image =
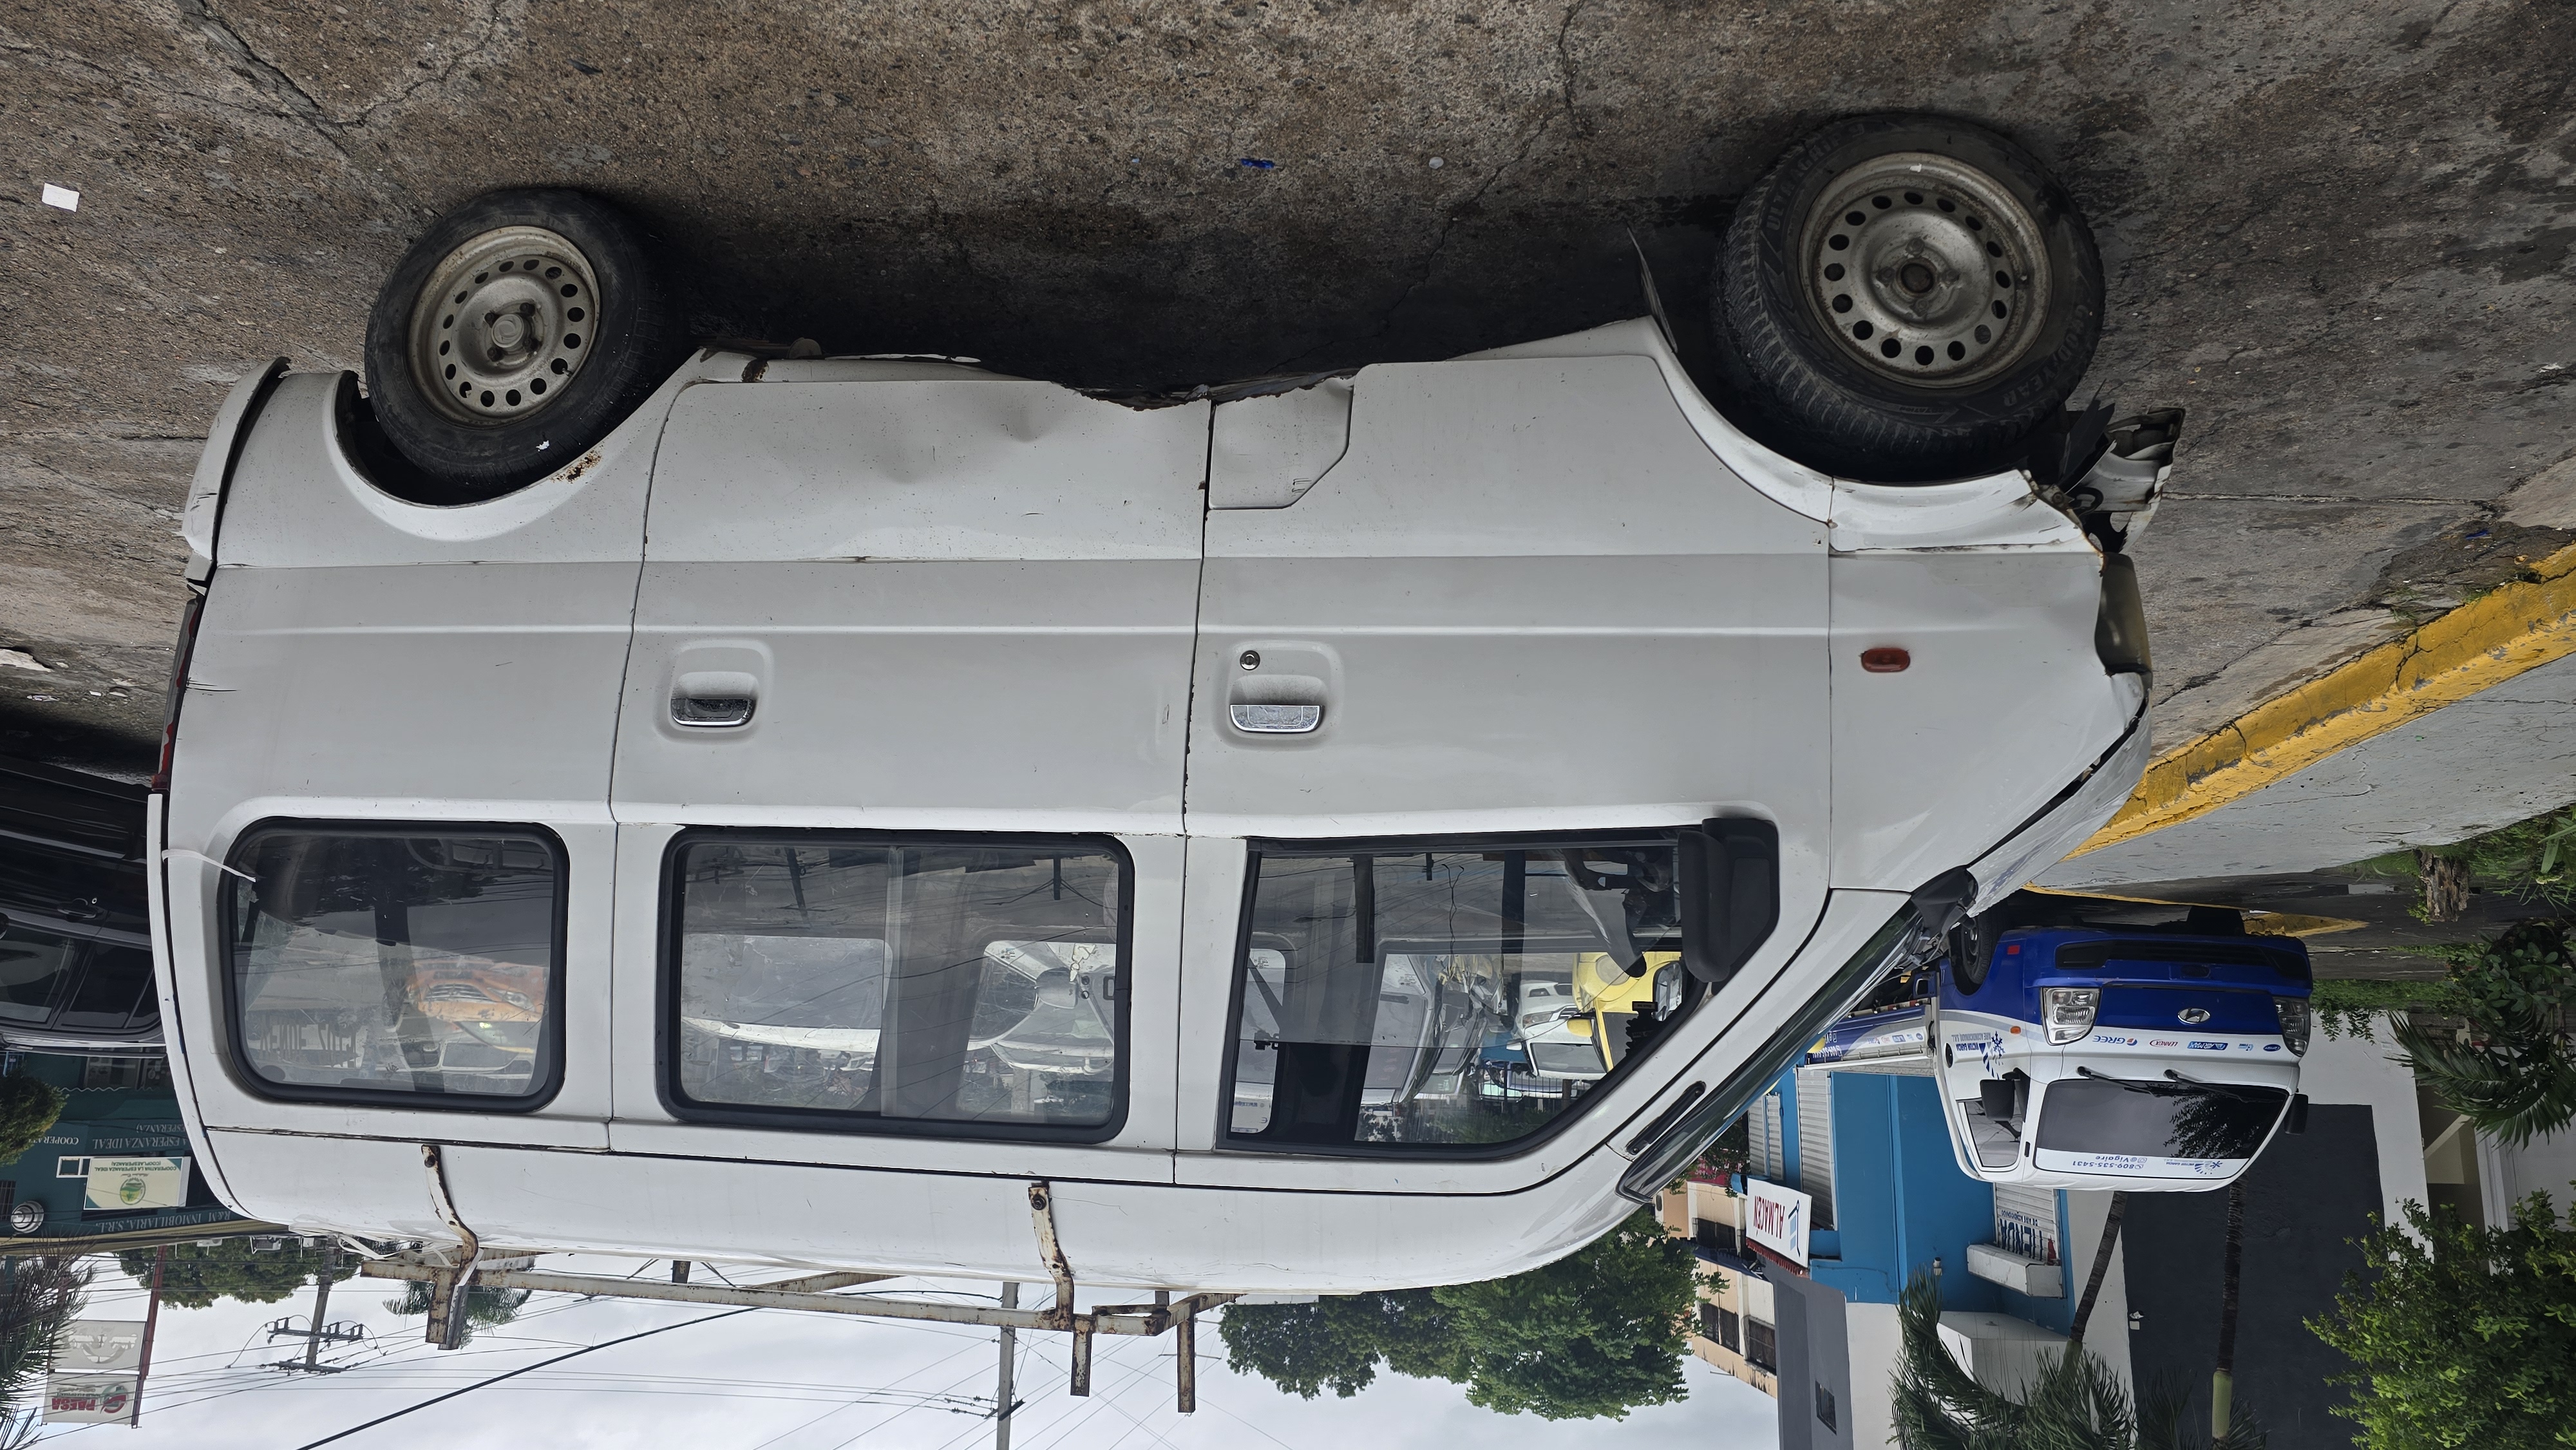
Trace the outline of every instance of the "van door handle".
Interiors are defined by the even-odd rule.
[[[1322,706],[1314,704],[1234,703],[1229,706],[1231,722],[1236,729],[1249,733],[1299,734],[1312,732],[1320,726]]]
[[[734,728],[751,722],[756,709],[757,681],[749,674],[729,671],[687,672],[676,681],[669,703],[673,724],[693,728]]]
[[[672,720],[678,725],[702,728],[736,727],[748,723],[754,714],[753,698],[742,696],[701,697],[674,696],[672,702]]]

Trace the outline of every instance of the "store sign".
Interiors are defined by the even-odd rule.
[[[1747,1235],[1752,1241],[1803,1267],[1809,1262],[1808,1233],[1812,1210],[1812,1198],[1803,1192],[1748,1177]]]
[[[2052,1201],[2045,1213],[2027,1205],[2008,1204],[1999,1193],[1996,1208],[1996,1244],[2026,1259],[2050,1265],[2060,1263],[2057,1222]]]
[[[49,1424],[125,1423],[132,1414],[137,1386],[135,1375],[56,1375],[48,1377],[43,1422]]]
[[[91,1157],[86,1182],[85,1210],[93,1212],[112,1212],[178,1208],[185,1205],[188,1163],[187,1157]]]
[[[89,1374],[135,1370],[139,1366],[145,1321],[79,1319],[70,1322],[56,1347],[52,1366],[57,1373]]]

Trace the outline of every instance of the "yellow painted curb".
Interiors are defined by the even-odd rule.
[[[2248,934],[2305,938],[2361,929],[2369,924],[2362,920],[2273,911],[2257,908],[2226,907],[2220,904],[2131,895],[2076,888],[2052,888],[2033,886],[2023,889],[2047,895],[2184,907],[2205,906],[2242,911]]]
[[[2080,856],[2197,817],[2296,773],[2343,749],[2576,652],[2576,545],[2542,559],[2532,568],[2537,579],[2505,585],[2254,709],[2230,724],[2170,751],[2151,764],[2138,788],[2115,816],[2071,855]]]

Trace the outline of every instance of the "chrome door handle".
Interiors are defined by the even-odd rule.
[[[721,728],[738,727],[749,723],[755,712],[755,699],[749,695],[699,696],[673,694],[670,704],[672,722],[677,725],[695,728]]]
[[[1319,727],[1322,716],[1322,706],[1313,704],[1236,703],[1229,706],[1231,722],[1236,729],[1249,733],[1299,734],[1312,732]]]

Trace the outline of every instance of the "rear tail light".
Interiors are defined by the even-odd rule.
[[[2294,997],[2274,997],[2274,1001],[2282,1038],[2293,1054],[2303,1056],[2309,1045],[2311,1026],[2309,999]]]
[[[2095,1022],[2101,989],[2093,987],[2059,987],[2042,989],[2042,1020],[2050,1044],[2063,1045],[2079,1041],[2091,1032]]]
[[[155,793],[168,792],[179,719],[205,596],[192,588],[187,600],[173,652],[172,670],[165,700],[165,725],[157,764],[148,788]]]

